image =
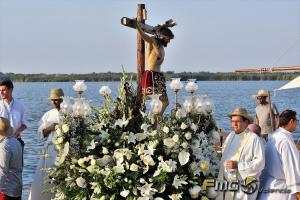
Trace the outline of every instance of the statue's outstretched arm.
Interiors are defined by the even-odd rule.
[[[155,43],[153,39],[154,38],[152,38],[143,31],[141,27],[139,22],[137,22],[137,29],[138,31],[141,35],[143,39],[147,42],[151,44],[154,44]]]

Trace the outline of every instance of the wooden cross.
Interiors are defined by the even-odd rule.
[[[141,103],[142,101],[142,95],[141,80],[142,74],[145,70],[145,43],[140,34],[137,33],[137,80],[136,78],[137,88],[136,92],[138,102]],[[145,4],[138,4],[137,11],[137,18],[133,19],[126,17],[121,18],[121,24],[128,27],[135,29],[136,29],[136,25],[138,21],[141,25],[141,28],[146,32],[150,34],[154,34],[155,32],[152,26],[145,24],[145,21],[147,17],[146,14]]]

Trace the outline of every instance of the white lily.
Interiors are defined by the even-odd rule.
[[[147,183],[145,184],[141,187],[137,187],[138,191],[139,189],[141,194],[144,198],[145,197],[153,196],[157,191],[155,188],[152,188],[153,183],[149,184]]]
[[[136,137],[134,133],[130,132],[128,139],[128,142],[131,143],[135,144],[136,142]]]
[[[181,185],[185,185],[189,183],[186,182],[187,177],[185,176],[180,176],[180,177],[177,175],[176,175],[173,180],[172,187],[173,185],[176,189],[180,189],[178,188],[183,186]]]
[[[126,127],[128,125],[129,121],[129,119],[125,120],[126,119],[120,119],[116,120],[116,121],[114,125],[115,127],[118,126],[121,128]]]
[[[179,193],[175,194],[169,195],[169,198],[172,200],[180,200],[182,197],[182,193]]]
[[[144,123],[144,124],[141,125],[141,129],[145,132],[147,132],[149,126],[150,128],[150,125]]]
[[[86,188],[86,180],[84,178],[80,177],[76,179],[76,183],[79,187],[84,188]]]
[[[98,145],[98,142],[95,142],[94,139],[93,139],[90,144],[91,145],[87,147],[87,151],[95,149],[97,143]]]

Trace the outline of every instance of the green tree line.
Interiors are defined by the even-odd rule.
[[[168,81],[172,78],[180,78],[184,81],[188,79],[196,79],[199,81],[221,81],[244,80],[291,80],[295,78],[300,75],[300,72],[284,72],[262,73],[245,73],[223,72],[218,72],[214,73],[210,72],[183,72],[177,73],[173,71],[168,71],[163,73]],[[123,73],[110,72],[100,73],[76,74],[46,74],[42,73],[38,74],[27,74],[5,73],[0,73],[0,80],[8,78],[15,82],[68,82],[78,80],[83,80],[92,82],[107,81],[119,81]],[[127,73],[134,81],[136,78],[136,73]]]

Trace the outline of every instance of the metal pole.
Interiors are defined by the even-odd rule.
[[[272,132],[276,131],[275,130],[274,125],[274,121],[273,118],[274,120],[272,109],[271,103],[272,104],[270,91],[268,91],[269,105],[269,111],[270,115],[271,127]]]

